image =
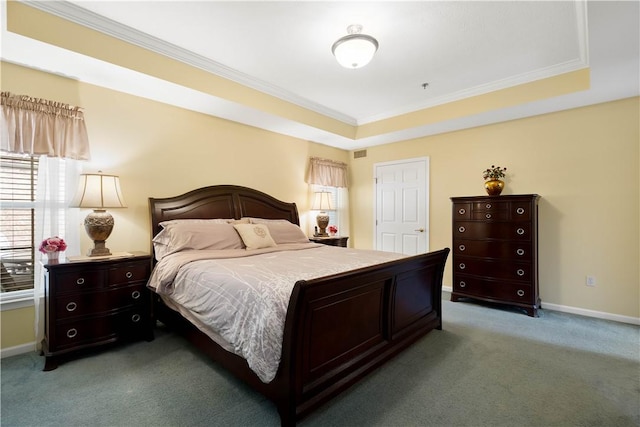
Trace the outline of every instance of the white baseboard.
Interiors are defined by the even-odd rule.
[[[542,302],[541,304],[543,309],[545,309],[574,314],[590,317],[636,325],[640,325],[640,318],[633,317],[604,312],[574,307],[555,304]]]
[[[0,358],[4,358],[22,354],[36,351],[36,345],[35,341],[30,343],[23,344],[5,349],[0,349]]]
[[[579,315],[624,323],[636,325],[640,325],[640,318],[609,313],[575,307],[543,302],[541,304],[542,308],[544,309]],[[452,286],[443,286],[442,290],[446,292],[452,292]]]

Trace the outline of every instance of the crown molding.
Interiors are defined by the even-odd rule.
[[[357,120],[354,118],[299,96],[282,88],[268,83],[190,51],[99,15],[69,2],[63,1],[47,1],[17,0],[22,3],[32,7],[118,39],[181,62],[235,82],[285,101],[353,126],[357,125]]]
[[[580,59],[574,60],[519,75],[510,77],[485,84],[476,86],[463,90],[442,96],[433,98],[425,102],[409,105],[397,110],[390,111],[377,115],[358,120],[358,125],[362,125],[437,106],[485,94],[552,77],[589,67]]]

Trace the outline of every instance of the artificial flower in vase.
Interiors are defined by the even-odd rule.
[[[39,248],[40,252],[47,255],[47,260],[58,260],[60,252],[66,250],[67,246],[65,241],[61,237],[55,236],[43,240]]]
[[[483,173],[483,177],[485,180],[485,188],[487,192],[490,196],[496,196],[500,195],[504,187],[504,182],[500,178],[505,178],[506,167],[503,168],[499,166],[492,165],[491,168],[486,169]]]
[[[337,234],[338,230],[338,228],[334,225],[330,225],[327,229],[329,233],[330,236],[335,236]]]

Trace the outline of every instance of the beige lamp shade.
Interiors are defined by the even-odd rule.
[[[314,201],[312,205],[312,210],[318,210],[322,211],[333,210],[331,199],[332,193],[325,191],[320,192],[316,192],[314,196]]]
[[[121,190],[119,177],[114,175],[94,174],[81,174],[76,192],[70,206],[74,207],[100,209],[111,208],[121,208],[126,207]]]
[[[107,256],[111,255],[110,250],[105,246],[105,242],[113,230],[114,222],[112,215],[106,212],[106,208],[121,208],[126,207],[121,191],[119,177],[112,175],[99,174],[84,174],[80,175],[78,187],[70,207],[90,208],[94,211],[86,216],[84,223],[85,229],[90,238],[94,241],[94,248],[90,249],[87,256]]]

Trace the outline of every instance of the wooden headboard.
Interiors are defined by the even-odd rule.
[[[149,198],[149,205],[151,217],[152,239],[161,229],[159,222],[175,219],[201,219],[254,217],[272,219],[286,219],[295,224],[299,225],[299,216],[296,204],[281,201],[265,193],[246,187],[231,185],[218,185],[197,189],[178,196],[166,198]]]

